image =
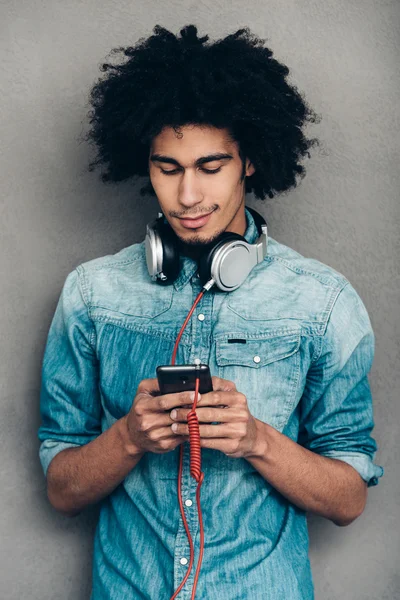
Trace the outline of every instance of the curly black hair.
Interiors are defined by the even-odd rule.
[[[99,68],[107,74],[97,80],[90,93],[89,131],[85,139],[97,147],[96,157],[89,165],[90,171],[99,166],[106,165],[101,177],[103,182],[118,182],[134,176],[149,176],[148,159],[151,140],[166,126],[172,127],[179,133],[181,126],[189,124],[205,125],[228,129],[232,139],[238,143],[242,163],[248,157],[256,169],[254,174],[246,178],[245,191],[254,193],[256,198],[266,199],[297,185],[296,176],[304,178],[305,168],[299,162],[319,140],[305,137],[303,127],[307,121],[315,123],[320,118],[308,105],[295,86],[287,83],[288,67],[274,59],[272,51],[246,27],[213,43],[208,43],[209,36],[198,37],[196,25],[183,26],[179,36],[156,24],[150,37],[139,39],[135,46],[114,48],[109,55],[123,56],[123,60],[106,62]],[[155,194],[149,180],[140,193]]]

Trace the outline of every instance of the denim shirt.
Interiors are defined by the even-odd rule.
[[[213,289],[204,295],[185,331],[178,349],[176,364],[193,363],[196,358],[210,365],[211,374],[233,381],[239,391],[245,394],[251,414],[315,453],[344,461],[354,467],[369,486],[376,485],[384,470],[373,462],[377,446],[371,435],[373,427],[372,401],[368,377],[374,354],[374,336],[365,306],[345,276],[316,260],[305,257],[270,237],[267,255],[236,291],[226,293]],[[78,266],[66,279],[50,329],[43,362],[41,397],[40,457],[45,474],[52,459],[62,450],[87,444],[130,410],[140,380],[155,377],[157,365],[170,363],[176,336],[201,287],[195,261],[181,256],[181,273],[173,285],[161,286],[148,277],[143,242]],[[200,492],[205,538],[204,554],[196,592],[197,600],[310,600],[314,597],[309,558],[306,513],[277,492],[246,459],[229,457],[217,450],[202,448],[202,470],[205,476]],[[169,600],[186,574],[190,557],[189,545],[180,512],[177,489],[179,448],[164,454],[147,452],[119,486],[101,504],[94,545],[92,600]],[[198,485],[189,473],[189,444],[185,442],[181,498],[196,551],[190,576],[177,598],[190,600],[199,553],[200,535],[195,493]],[[252,244],[259,236],[251,214],[246,210],[246,240]]]

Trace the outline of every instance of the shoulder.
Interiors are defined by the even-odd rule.
[[[280,271],[288,277],[292,277],[291,273],[295,273],[301,277],[307,278],[311,277],[318,281],[321,285],[340,289],[350,282],[342,273],[332,267],[314,258],[306,257],[288,246],[281,243],[270,236],[268,246],[268,254],[266,260],[273,264],[275,269]]]
[[[82,263],[77,267],[78,271],[85,273],[87,275],[93,275],[99,272],[113,270],[124,270],[125,266],[129,265],[142,258],[144,253],[144,242],[131,245],[120,250],[117,253],[101,256]]]
[[[269,236],[267,255],[263,262],[254,269],[246,283],[233,293],[228,306],[240,316],[249,320],[266,320],[287,326],[302,325],[303,331],[320,336],[324,335],[334,307],[338,313],[345,307],[349,315],[356,306],[363,307],[360,297],[349,281],[342,273],[330,266],[316,259],[303,256],[298,252]]]
[[[121,292],[126,288],[131,289],[143,284],[148,278],[145,256],[144,243],[142,242],[124,248],[114,254],[106,255],[89,260],[78,265],[75,270],[85,302],[89,306],[101,303],[102,298],[111,298]]]
[[[167,290],[150,278],[148,273],[145,252],[145,244],[142,242],[125,248],[114,254],[104,256],[87,261],[77,266],[75,270],[78,280],[78,285],[89,316],[90,320],[113,322],[130,326],[132,317],[144,319],[152,318],[156,315],[167,310],[172,301],[172,291],[170,285]]]
[[[321,299],[325,306],[324,310],[326,317],[324,331],[329,321],[331,330],[342,330],[343,336],[347,330],[349,334],[371,329],[371,323],[365,306],[359,294],[348,278],[332,267],[316,259],[306,257],[273,239],[271,253],[272,262],[277,262],[290,273],[294,273],[308,282],[311,278],[317,281]]]

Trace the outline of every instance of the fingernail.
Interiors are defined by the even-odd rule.
[[[172,431],[176,432],[178,428],[178,424],[177,423],[173,423],[171,427]]]
[[[190,398],[193,402],[195,398],[195,392],[191,392],[190,394]],[[201,395],[199,392],[198,395],[198,401],[201,397]]]
[[[176,419],[177,415],[177,411],[174,409],[173,409],[170,414],[170,416],[172,419]]]

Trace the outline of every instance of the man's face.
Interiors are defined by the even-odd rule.
[[[152,141],[149,157],[149,169],[150,179],[163,213],[178,237],[184,242],[190,245],[205,244],[211,241],[224,231],[230,231],[243,235],[246,229],[245,206],[245,179],[241,179],[243,167],[237,142],[231,140],[227,129],[218,129],[211,126],[187,125],[180,128],[181,137],[170,127],[165,127]],[[254,174],[254,167],[247,158],[245,176]]]

